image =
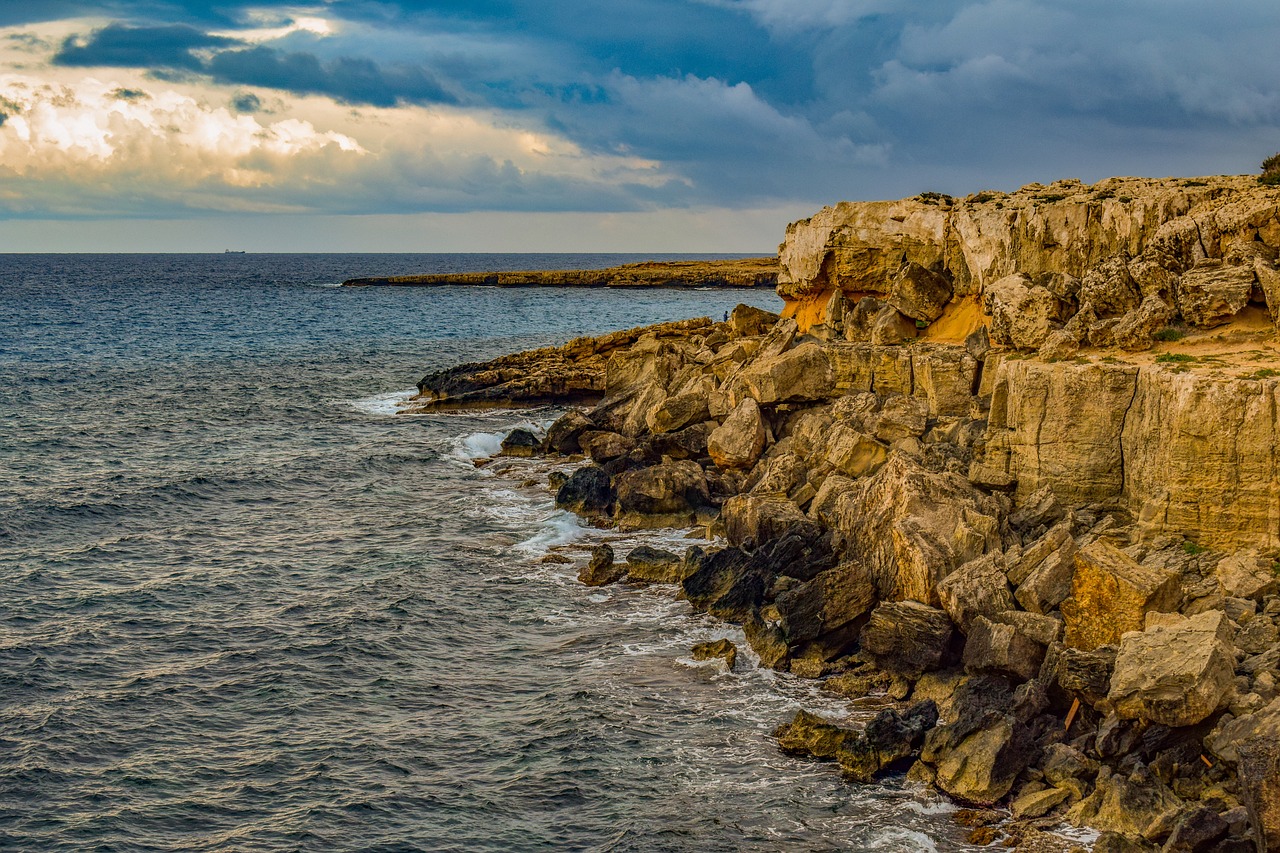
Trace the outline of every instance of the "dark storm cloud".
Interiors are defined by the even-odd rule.
[[[452,104],[508,112],[520,126],[551,129],[591,153],[624,154],[657,161],[681,179],[653,186],[618,186],[618,196],[638,205],[747,205],[781,200],[892,197],[929,189],[958,193],[1071,175],[1090,180],[1113,174],[1193,174],[1249,170],[1280,143],[1280,8],[1271,0],[1248,0],[1217,6],[1186,0],[1084,0],[1069,4],[1037,0],[946,0],[925,4],[903,0],[613,0],[605,10],[596,0],[329,0],[313,12],[337,23],[331,38],[299,34],[261,46],[220,42],[211,33],[262,26],[263,12],[285,23],[298,6],[272,0],[210,5],[189,0],[115,0],[93,5],[37,0],[23,13],[29,21],[91,13],[125,20],[62,46],[58,62],[136,67],[158,74],[197,73],[230,85],[326,96],[352,105]],[[537,204],[538,192],[516,193],[511,175],[480,169],[471,181],[479,205]],[[558,209],[572,206],[572,192],[554,193]],[[233,100],[238,111],[251,112],[252,103]]]
[[[425,103],[451,102],[455,100],[431,73],[421,67],[405,64],[383,67],[367,58],[342,57],[322,62],[315,54],[300,52],[285,52],[273,48],[259,46],[250,49],[224,51],[214,55],[205,68],[214,79],[221,82],[277,88],[300,94],[322,94],[346,103],[390,107],[400,102]]]
[[[211,35],[186,25],[150,26],[135,26],[113,23],[84,38],[77,36],[68,37],[53,58],[55,64],[70,66],[108,66],[203,70],[203,62],[191,52],[198,48],[216,48],[236,44],[232,39]]]

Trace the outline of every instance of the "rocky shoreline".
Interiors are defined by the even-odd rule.
[[[579,575],[584,583],[673,583],[694,608],[740,626],[760,665],[823,681],[824,689],[851,699],[872,695],[893,702],[863,728],[846,728],[802,712],[776,733],[783,750],[833,761],[858,783],[903,771],[971,807],[972,840],[1036,850],[1068,849],[1044,830],[1065,824],[1098,830],[1098,851],[1280,851],[1280,395],[1280,355],[1274,322],[1280,310],[1280,193],[1247,177],[1034,185],[1016,193],[840,205],[790,227],[780,251],[783,317],[740,305],[726,323],[704,319],[622,332],[424,377],[414,407],[559,402],[590,405],[563,415],[542,437],[517,429],[503,444],[504,454],[582,458],[586,463],[555,485],[557,505],[618,529],[704,526],[723,535],[725,547],[616,556],[602,547]],[[736,649],[710,646],[695,653],[732,659]]]
[[[779,264],[775,257],[700,261],[641,262],[596,270],[527,271],[425,274],[405,276],[353,278],[343,282],[343,287],[394,286],[425,287],[453,286],[657,288],[661,287],[774,288],[778,282]]]

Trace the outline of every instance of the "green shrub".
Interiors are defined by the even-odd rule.
[[[1153,338],[1158,341],[1167,342],[1172,342],[1180,340],[1186,336],[1186,330],[1172,326],[1168,326],[1154,333]]]
[[[1155,358],[1156,363],[1176,363],[1180,364],[1191,363],[1198,361],[1197,357],[1184,353],[1162,353]]]
[[[1258,180],[1260,184],[1267,185],[1280,185],[1280,152],[1265,159],[1261,164],[1262,173]]]
[[[1183,545],[1184,554],[1194,556],[1204,553],[1207,549],[1191,541],[1185,541]]]

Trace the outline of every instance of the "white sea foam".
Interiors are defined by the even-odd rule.
[[[551,548],[568,544],[582,537],[585,531],[575,514],[562,510],[556,510],[541,520],[541,528],[535,535],[515,546],[516,550],[533,557],[544,556]]]
[[[377,416],[389,416],[398,414],[400,406],[417,392],[416,387],[406,390],[394,391],[356,400],[346,401],[347,405],[366,414]]]
[[[898,827],[891,827],[879,833],[875,840],[877,849],[883,850],[887,853],[937,853],[938,848],[935,842],[927,835],[919,831]]]
[[[480,432],[467,435],[456,440],[453,450],[454,456],[469,461],[497,456],[501,449],[501,443],[507,433],[507,431],[494,433]]]

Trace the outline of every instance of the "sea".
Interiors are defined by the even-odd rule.
[[[400,415],[397,408],[426,372],[585,335],[694,316],[720,317],[738,303],[780,308],[772,291],[337,287],[346,277],[478,270],[591,268],[638,260],[728,256],[520,255],[109,255],[0,255],[0,850],[52,851],[969,851],[948,803],[900,777],[869,786],[845,783],[834,765],[781,754],[771,732],[802,707],[856,725],[868,715],[806,681],[760,668],[736,628],[694,613],[671,586],[584,588],[575,573],[593,545],[688,547],[690,531],[667,530],[627,536],[587,527],[554,506],[548,461],[503,461],[478,467],[514,426],[544,428],[561,412],[548,408]],[[691,660],[691,645],[727,636],[741,647],[737,669]]]

